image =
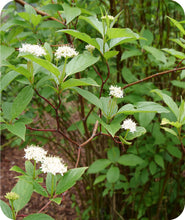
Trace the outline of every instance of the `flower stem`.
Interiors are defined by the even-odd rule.
[[[13,200],[9,200],[10,202],[10,204],[12,208],[12,214],[13,220],[16,220],[15,209],[14,210]]]
[[[65,60],[63,69],[62,74],[60,80],[60,84],[62,82],[65,76],[65,70],[67,62],[68,57],[66,57]]]
[[[33,175],[33,179],[35,179],[35,175],[36,165],[36,161],[34,159],[34,166]]]
[[[53,198],[54,186],[54,175],[52,174],[51,187],[51,198]]]
[[[124,137],[125,141],[127,136],[127,135],[129,131],[129,128],[128,130],[127,128],[126,133]]]

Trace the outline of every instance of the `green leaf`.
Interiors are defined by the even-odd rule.
[[[185,54],[181,52],[174,50],[176,49],[171,49],[166,48],[162,49],[162,50],[178,58],[178,59],[182,59],[181,60],[185,58]]]
[[[140,112],[149,112],[164,113],[169,113],[169,111],[165,108],[157,103],[148,101],[144,101],[136,103],[136,105],[135,105],[139,113]]]
[[[111,162],[111,161],[107,159],[100,159],[96,160],[93,164],[91,164],[88,170],[89,175],[90,174],[95,173],[97,173],[103,170],[112,163]]]
[[[8,119],[10,121],[12,117],[12,103],[6,102],[5,101],[2,105],[3,117],[4,118]]]
[[[103,55],[106,60],[107,60],[115,56],[120,52],[118,51],[108,51],[103,54],[105,55]]]
[[[48,61],[49,60],[43,60],[45,59],[38,58],[32,55],[21,55],[21,56],[29,59],[43,67],[52,73],[57,77],[60,76],[60,72],[56,66]]]
[[[155,112],[153,113],[154,112],[148,113],[150,112],[145,113],[141,113],[140,111],[139,116],[139,124],[144,127],[147,127],[154,118],[156,113]]]
[[[129,38],[127,37],[134,39],[138,39],[141,37],[136,33],[134,33],[131,29],[127,28],[113,28],[109,29],[107,34],[108,34],[109,39],[118,38],[126,37]]]
[[[183,27],[179,22],[172,18],[168,16],[167,16],[176,27],[181,31],[183,35],[185,35],[185,31]]]
[[[1,92],[6,89],[6,87],[20,74],[15,71],[11,71],[9,72],[3,77],[2,78],[0,84],[0,92]]]
[[[102,110],[103,114],[107,119],[111,119],[112,118],[116,115],[118,108],[117,104],[116,99],[109,97],[101,97],[100,100],[102,104]]]
[[[65,176],[62,176],[58,184],[57,185],[56,190],[56,194],[60,194],[66,191],[74,185],[75,185],[76,181],[81,177],[87,168],[88,167],[82,167],[78,168],[75,168],[70,170],[63,175]]]
[[[15,165],[16,166],[13,166],[10,170],[10,171],[14,171],[20,173],[24,175],[26,174],[24,170],[23,170],[19,167]]]
[[[7,218],[13,219],[11,208],[7,205],[4,201],[0,200],[0,207],[5,216],[9,217]],[[2,218],[2,215],[1,216]]]
[[[93,185],[95,185],[105,180],[106,176],[107,175],[101,175],[97,177],[94,182]]]
[[[120,38],[115,38],[110,40],[109,43],[109,49],[110,49],[118,45],[125,43],[127,43],[132,42],[137,40],[135,38],[127,37],[118,37]]]
[[[157,165],[153,162],[155,161],[151,161],[149,165],[149,169],[151,174],[154,175],[155,174],[157,170]]]
[[[98,19],[94,16],[87,17],[83,16],[81,16],[78,18],[84,20],[97,30],[103,37],[104,34],[103,30],[103,26],[102,22],[98,21]]]
[[[181,75],[180,73],[180,78],[181,80],[185,78],[185,70],[182,70]]]
[[[99,45],[95,39],[90,37],[90,36],[84,33],[82,33],[76,30],[66,29],[62,29],[64,30],[60,30],[56,32],[63,32],[71,35],[74,36],[74,37],[79,39],[91,45],[96,46],[94,47],[98,49],[99,50],[100,50],[100,46]]]
[[[166,63],[166,57],[164,53],[160,50],[156,48],[149,46],[144,46],[143,48],[148,52],[152,54],[155,58],[156,60],[161,61],[164,63]]]
[[[94,114],[95,117],[104,128],[110,133],[113,138],[115,134],[120,128],[120,120],[113,120],[110,125],[106,123],[100,118],[98,117],[99,116]]]
[[[144,161],[144,160],[137,156],[133,154],[125,154],[127,155],[123,155],[118,159],[118,163],[122,165],[129,166],[135,166],[143,163]]]
[[[52,201],[58,204],[59,206],[61,204],[62,198],[60,197],[61,198],[57,197],[49,200]]]
[[[53,20],[46,20],[48,21],[43,21],[39,26],[40,30],[41,28],[44,29],[48,29],[49,26],[52,31],[54,31],[52,30],[56,31],[56,29],[60,29],[64,27],[64,25],[63,24]]]
[[[136,49],[131,49],[133,50],[123,52],[122,56],[121,57],[121,61],[126,59],[130,57],[137,56],[143,55],[142,54],[142,52],[140,50]]]
[[[2,61],[7,59],[15,50],[15,48],[11,47],[3,46],[5,45],[0,45],[1,56],[0,63],[1,66],[2,62]]]
[[[183,125],[177,121],[176,122],[172,122],[165,118],[163,118],[161,124],[162,125],[170,124],[171,125],[177,128],[179,128]]]
[[[179,147],[173,147],[175,146],[168,145],[166,148],[169,153],[173,156],[178,158],[181,159],[182,155],[181,151],[177,148]]]
[[[45,42],[44,45],[45,51],[47,52],[47,56],[46,54],[45,57],[49,62],[52,62],[53,58],[53,52],[51,47],[49,43]]]
[[[185,104],[184,100],[182,100],[179,108],[179,115],[178,120],[182,125],[185,124]]]
[[[111,148],[107,151],[107,153],[108,159],[114,163],[116,163],[120,156],[120,151],[118,147],[113,147]]]
[[[41,23],[41,22],[43,19],[44,18],[40,15],[36,15],[32,14],[30,17],[32,18],[30,19],[32,24],[33,24],[34,28],[35,27],[40,23]]]
[[[161,129],[162,129],[173,135],[177,137],[177,133],[173,130],[169,128],[165,127],[161,127]]]
[[[34,9],[31,5],[25,4],[25,7],[24,5],[26,13],[31,14],[29,15],[35,14],[36,16],[36,11]]]
[[[78,72],[80,72],[84,70],[88,67],[96,63],[99,59],[99,57],[95,57],[93,56],[89,53],[83,53],[85,54],[81,54],[75,57],[68,63],[67,62],[66,69],[66,75],[68,76]]]
[[[48,195],[45,189],[36,181],[34,181],[33,184],[33,190],[39,194],[43,196],[48,197]]]
[[[25,86],[27,87],[24,87],[14,100],[13,104],[12,105],[12,119],[14,119],[20,115],[25,109],[32,99],[33,95],[33,89],[29,86]]]
[[[102,105],[100,99],[97,97],[92,93],[86,90],[84,90],[80,88],[74,87],[73,89],[83,97],[88,100],[88,101],[96,106],[101,109],[102,107]]]
[[[185,89],[185,82],[181,81],[183,82],[176,80],[172,80],[171,82],[174,86]]]
[[[118,167],[113,167],[113,166],[109,168],[106,176],[109,183],[115,183],[117,180],[118,182],[118,180],[120,176],[120,171]]]
[[[46,185],[48,193],[51,194],[51,190],[52,184],[53,184],[53,190],[57,189],[56,188],[57,178],[57,176],[50,173],[47,173],[46,181]],[[52,176],[54,178],[52,181]],[[53,180],[53,183],[52,182]]]
[[[135,104],[135,106],[131,104],[127,104],[122,107],[118,110],[117,114],[122,114],[120,113],[127,114],[132,114],[142,112],[149,112],[164,113],[168,113],[169,111],[165,108],[157,103],[151,102],[147,101],[149,102],[142,101],[144,102],[139,102]]]
[[[19,12],[18,15],[19,16],[26,21],[23,22],[28,21],[30,24],[30,14],[29,14],[25,12]]]
[[[28,80],[32,77],[32,73],[31,73],[25,68],[21,66],[17,67],[16,67],[13,65],[8,65],[8,67],[21,74],[27,78]]]
[[[176,117],[177,118],[178,118],[179,112],[179,110],[177,105],[170,96],[169,96],[165,94],[161,91],[157,89],[153,90],[150,92],[155,92],[157,94],[162,98],[165,103],[170,109],[174,114]]]
[[[23,220],[55,220],[53,218],[48,215],[41,213],[37,214],[36,212],[36,214],[32,214],[24,218]]]
[[[134,75],[136,74],[133,74],[129,68],[125,67],[123,68],[122,69],[122,75],[124,79],[127,83],[131,83],[136,81],[139,79]]]
[[[63,8],[61,4],[47,4],[43,6],[42,5],[41,10],[46,11],[51,11],[49,12],[53,11],[51,12],[62,11],[63,9]]]
[[[67,21],[66,25],[67,23],[67,25],[75,18],[81,14],[81,10],[79,8],[75,7],[70,7],[68,4],[64,3],[63,2],[62,6],[64,10],[65,17]]]
[[[15,186],[12,190],[14,192],[18,194],[19,195],[19,199],[14,201],[14,203],[15,211],[17,212],[23,208],[29,201],[31,198],[31,197],[33,190],[33,186],[29,183],[23,180],[19,180]]]
[[[158,154],[155,154],[154,159],[157,164],[164,169],[164,160],[162,156]]]
[[[133,132],[128,132],[128,134],[126,138],[126,140],[132,140],[137,137],[138,137],[146,133],[146,129],[145,128],[140,126],[136,126],[136,131],[132,133]]]
[[[26,160],[25,162],[25,166],[26,172],[29,176],[33,177],[34,167],[31,161],[30,160]]]
[[[176,43],[181,46],[181,47],[185,49],[185,43],[184,45],[180,39],[172,39],[170,40]]]
[[[146,39],[144,40],[142,39],[140,40],[139,41],[142,48],[144,45],[151,45],[153,41],[154,38],[152,32],[150,30],[146,29],[142,29],[141,33],[139,34],[144,38]]]
[[[89,85],[94,86],[99,86],[94,80],[90,78],[86,78],[76,79],[70,78],[72,79],[67,80],[62,84],[62,88],[63,90],[66,89],[73,87],[80,86],[85,86]]]
[[[19,137],[24,141],[25,141],[25,137],[26,129],[25,124],[22,122],[16,122],[13,124],[7,124],[6,127],[10,132]]]

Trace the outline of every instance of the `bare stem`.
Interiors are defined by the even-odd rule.
[[[177,71],[182,70],[184,70],[185,68],[185,67],[180,67],[182,68],[176,68],[171,70],[165,71],[158,73],[152,75],[145,78],[129,84],[125,85],[122,89],[126,89],[126,88],[140,83],[152,78],[166,74]]]
[[[59,20],[54,17],[51,16],[45,12],[42,11],[37,9],[38,8],[36,8],[32,6],[37,13],[38,14],[42,15],[43,16],[47,16],[48,18],[46,19],[53,20],[54,20],[64,25],[65,25],[65,22]],[[22,0],[16,0],[14,1],[22,5],[23,6],[26,4],[30,5]]]

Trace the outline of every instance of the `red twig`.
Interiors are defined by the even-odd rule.
[[[88,143],[95,137],[98,126],[98,121],[96,121],[93,131],[91,137],[81,144],[79,145],[77,159],[75,166],[76,169],[78,165],[80,159],[81,147],[83,147]]]
[[[168,73],[177,71],[182,70],[184,70],[185,68],[185,67],[180,67],[182,68],[177,68],[170,70],[165,71],[158,73],[152,75],[145,78],[129,84],[125,85],[122,89],[126,89],[126,88],[140,83],[152,78],[163,75]]]
[[[65,22],[59,20],[54,17],[51,16],[45,12],[42,11],[37,9],[38,8],[36,8],[32,6],[37,13],[38,14],[42,15],[43,16],[47,16],[49,20],[54,20],[64,25],[65,25]],[[16,0],[14,1],[22,5],[23,6],[26,4],[30,5],[22,0]]]

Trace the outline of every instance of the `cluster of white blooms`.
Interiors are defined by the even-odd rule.
[[[117,98],[123,98],[123,89],[122,91],[121,87],[113,86],[111,85],[109,89],[110,91],[109,95],[113,96]]]
[[[123,129],[128,130],[129,128],[130,132],[132,132],[132,133],[136,131],[136,123],[130,119],[126,119],[121,126]]]
[[[38,57],[41,56],[46,55],[46,51],[41,46],[37,45],[26,44],[22,44],[22,48],[19,48],[19,52],[31,53],[32,54]]]
[[[90,52],[91,52],[96,48],[94,46],[89,44],[90,45],[86,45],[85,48],[87,50]]]
[[[59,157],[56,157],[46,156],[47,152],[42,148],[38,146],[30,145],[32,146],[28,146],[25,150],[25,155],[24,157],[29,160],[33,159],[34,160],[37,162],[41,162],[41,168],[44,173],[51,173],[55,175],[57,173],[61,173],[59,174],[63,175],[63,173],[67,172],[67,167]]]
[[[114,20],[114,17],[110,15],[107,15],[108,19],[110,20]],[[101,18],[102,20],[106,20],[106,16],[102,16]]]
[[[61,173],[59,174],[63,175],[63,173],[67,172],[67,167],[59,157],[55,157],[49,156],[50,157],[45,157],[41,165],[41,168],[44,173],[53,173],[51,174],[56,175],[56,173]]]
[[[47,151],[46,151],[42,148],[38,146],[30,145],[32,146],[28,146],[25,150],[24,148],[25,154],[25,156],[24,157],[29,160],[33,159],[34,160],[37,162],[42,162],[45,157],[46,157]]]
[[[69,46],[63,45],[65,46],[58,47],[58,48],[55,53],[56,58],[59,59],[62,57],[66,57],[64,58],[69,57],[67,58],[73,57],[78,55],[78,52],[75,51],[75,49]]]

